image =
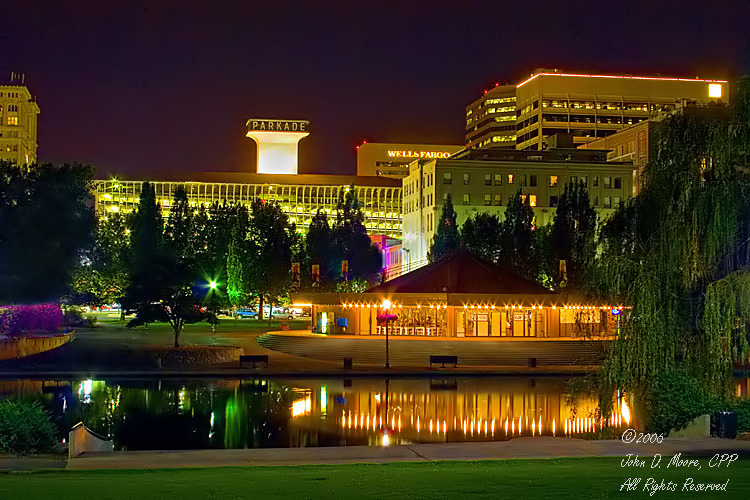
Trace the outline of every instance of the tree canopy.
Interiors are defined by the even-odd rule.
[[[449,194],[443,205],[441,215],[436,228],[428,255],[428,261],[434,262],[452,254],[456,252],[461,244],[459,229],[457,222],[457,215],[453,207],[451,196]]]
[[[20,303],[56,301],[70,290],[73,272],[81,260],[83,250],[91,245],[94,223],[94,215],[90,205],[93,168],[80,165],[54,166],[50,164],[33,165],[29,167],[0,162],[0,303]]]

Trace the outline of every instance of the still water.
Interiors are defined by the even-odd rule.
[[[606,426],[615,431],[641,426],[633,407],[638,404],[623,394],[614,394],[614,413],[606,423],[599,418],[597,392],[582,379],[546,377],[504,378],[336,379],[151,380],[0,380],[0,397],[18,396],[37,399],[51,412],[62,437],[77,422],[82,421],[95,432],[113,439],[118,450],[286,447],[366,445],[504,440],[522,436],[594,437]],[[750,387],[750,379],[736,380],[736,394],[747,397]]]

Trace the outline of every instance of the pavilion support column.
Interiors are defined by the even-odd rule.
[[[449,306],[446,310],[446,337],[456,337],[455,330],[455,309],[453,306]]]

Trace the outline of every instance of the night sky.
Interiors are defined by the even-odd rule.
[[[497,81],[517,81],[539,66],[570,71],[607,72],[729,79],[750,71],[750,4],[749,0],[680,1],[511,1],[287,2],[283,1],[201,2],[89,2],[0,0],[0,70],[6,79],[10,71],[22,72],[40,105],[39,150],[40,161],[92,163],[103,173],[155,176],[164,171],[255,170],[253,141],[244,137],[244,122],[251,117],[311,120],[311,135],[300,143],[300,170],[304,173],[354,173],[356,145],[362,141],[462,144],[464,107]]]

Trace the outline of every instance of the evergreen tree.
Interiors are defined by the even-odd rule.
[[[460,246],[460,241],[459,230],[457,222],[457,215],[453,207],[451,197],[449,194],[443,206],[440,219],[438,223],[428,255],[428,261],[434,262],[452,254],[456,252]]]
[[[176,191],[164,231],[165,241],[170,251],[181,258],[194,257],[194,249],[191,248],[193,226],[192,221],[192,213],[188,203],[187,194],[183,186],[179,186]]]
[[[335,276],[340,276],[343,282],[352,282],[358,279],[373,283],[378,282],[383,266],[382,256],[379,249],[373,244],[367,233],[364,223],[365,218],[360,206],[355,187],[350,185],[349,189],[340,189],[336,223],[332,229],[332,233],[334,244],[332,255],[336,260],[331,263],[335,266],[331,271]],[[344,277],[341,271],[342,260],[348,260],[348,276]]]
[[[310,263],[305,268],[303,275],[310,276],[312,272],[311,265],[319,265],[320,280],[318,284],[321,288],[326,288],[337,280],[340,274],[340,263],[343,258],[342,251],[336,245],[333,236],[333,232],[329,224],[327,216],[324,212],[318,211],[311,221],[305,240],[305,254]],[[338,262],[339,268],[336,267]]]
[[[204,313],[201,308],[201,295],[198,291],[201,285],[205,291],[206,285],[197,278],[194,256],[186,251],[191,248],[190,238],[174,237],[190,232],[185,229],[184,206],[176,195],[169,218],[173,223],[167,225],[165,244],[159,207],[156,203],[154,190],[148,183],[144,183],[138,209],[134,217],[131,234],[131,254],[129,284],[123,300],[123,308],[136,315],[126,326],[133,327],[158,321],[168,322],[173,329],[175,348],[180,346],[180,333],[185,325],[205,320],[216,322],[215,315]]]
[[[590,277],[595,264],[596,248],[596,226],[597,220],[596,213],[590,202],[587,190],[583,182],[575,183],[571,182],[566,185],[563,193],[560,197],[551,229],[550,242],[550,248],[558,284],[579,288],[586,286],[590,281]],[[564,277],[559,275],[560,261],[565,261],[567,283],[561,283]]]
[[[461,229],[461,234],[464,246],[472,253],[488,261],[495,263],[499,262],[500,258],[502,230],[503,226],[499,219],[496,215],[484,213],[479,213],[465,221]]]
[[[259,296],[259,319],[262,319],[264,302],[268,302],[270,306],[278,302],[280,296],[287,292],[291,283],[290,269],[291,265],[292,249],[296,243],[296,227],[290,223],[288,217],[277,203],[263,200],[254,200],[251,206],[251,216],[249,224],[248,243],[248,254],[251,262],[250,273],[250,279],[251,289]],[[268,319],[270,324],[271,314]]]
[[[504,218],[501,239],[501,262],[519,275],[535,280],[537,264],[533,260],[534,253],[533,248],[534,214],[528,196],[524,196],[520,188],[515,195],[509,199]]]

